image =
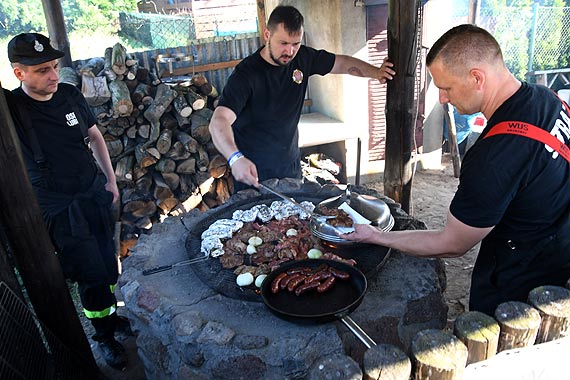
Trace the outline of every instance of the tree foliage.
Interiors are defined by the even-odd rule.
[[[109,32],[117,30],[118,11],[136,11],[136,0],[61,0],[66,26],[68,32],[79,31],[91,32],[98,30]],[[32,31],[47,33],[47,28],[41,0],[1,0],[0,5],[0,36],[4,37]]]

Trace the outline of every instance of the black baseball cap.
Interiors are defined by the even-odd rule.
[[[63,57],[65,53],[52,47],[49,38],[39,33],[25,33],[15,36],[8,44],[8,58],[11,63],[19,63],[30,66],[37,65]]]

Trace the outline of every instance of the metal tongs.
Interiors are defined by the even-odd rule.
[[[326,220],[336,218],[336,216],[327,216],[314,213],[304,206],[299,203],[293,199],[265,185],[260,183],[259,185],[262,189],[266,190],[271,193],[294,205],[299,208],[310,216],[310,218],[320,225],[327,224],[334,229],[337,233],[341,234],[344,233],[336,228],[336,227],[326,223]]]

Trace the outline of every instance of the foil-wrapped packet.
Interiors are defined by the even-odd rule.
[[[274,215],[274,210],[265,204],[260,204],[260,205],[253,206],[251,210],[257,212],[257,217],[261,222],[266,223],[273,219]]]
[[[235,220],[245,222],[251,222],[255,221],[258,215],[258,211],[255,207],[249,210],[237,210],[233,212],[232,219]]]
[[[243,222],[241,221],[230,219],[219,219],[213,223],[202,233],[201,238],[204,239],[209,236],[215,236],[221,239],[228,239],[232,237],[233,233],[238,231],[239,229],[243,227]]]
[[[206,256],[218,257],[224,254],[223,244],[219,238],[215,236],[208,236],[203,239],[201,245],[201,252]]]

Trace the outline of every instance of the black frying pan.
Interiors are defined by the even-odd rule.
[[[357,268],[337,261],[318,259],[309,259],[285,263],[268,275],[263,282],[261,290],[261,295],[265,304],[274,314],[283,319],[298,323],[324,323],[339,319],[369,348],[377,344],[347,315],[359,306],[365,294],[367,287],[367,280],[363,273]],[[337,280],[333,287],[326,293],[320,293],[313,291],[297,296],[294,292],[290,292],[286,290],[281,290],[275,295],[271,290],[271,284],[278,275],[293,268],[302,267],[317,268],[323,263],[349,274],[350,278],[345,281]]]

